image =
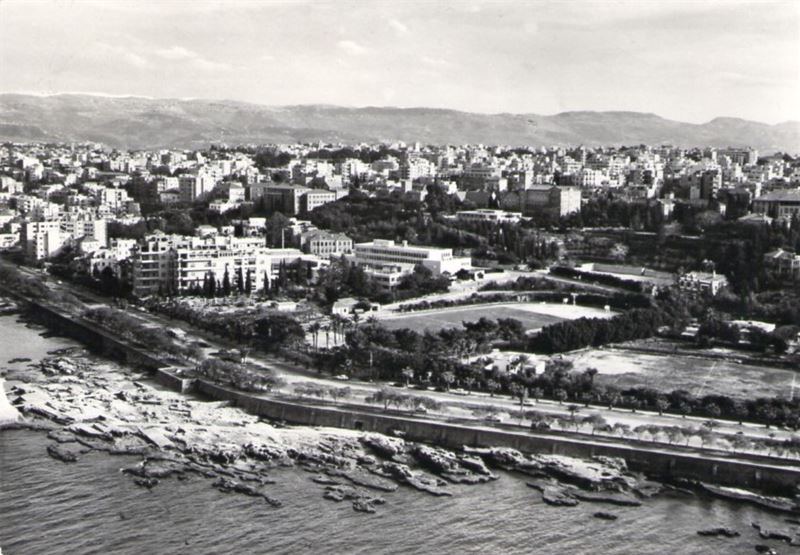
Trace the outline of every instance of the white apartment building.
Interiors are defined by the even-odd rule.
[[[189,203],[203,198],[212,192],[216,184],[216,180],[214,176],[201,174],[199,175],[183,175],[179,176],[179,184],[180,198],[181,202]]]
[[[117,210],[124,207],[126,202],[130,200],[127,192],[125,189],[117,188],[101,188],[97,197],[97,199],[100,204],[105,205],[115,210]]]
[[[39,261],[44,260],[56,254],[67,244],[69,237],[66,233],[62,232],[59,221],[33,221],[22,223],[21,240],[26,259],[33,261]]]
[[[55,255],[67,245],[82,238],[92,238],[101,246],[105,246],[107,241],[106,220],[90,218],[86,215],[68,215],[68,217],[60,220],[36,221],[23,222],[20,238],[26,258],[30,261],[42,261]]]
[[[282,263],[292,263],[298,260],[304,260],[312,266],[312,270],[317,270],[322,262],[315,256],[305,254],[297,249],[272,249],[264,247],[263,238],[257,237],[240,238],[220,235],[209,237],[170,236],[157,232],[146,237],[133,251],[133,293],[139,297],[160,293],[185,291],[201,287],[208,277],[222,283],[226,270],[233,289],[237,287],[237,280],[241,274],[243,287],[249,274],[251,290],[261,289],[269,281],[277,277]]]

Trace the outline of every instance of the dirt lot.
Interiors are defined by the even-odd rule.
[[[574,361],[577,372],[590,367],[596,368],[599,372],[595,380],[598,384],[613,385],[621,388],[643,386],[667,392],[678,389],[684,389],[696,395],[719,394],[742,398],[792,396],[795,385],[800,386],[797,373],[791,370],[736,362],[735,357],[724,360],[714,360],[698,356],[645,354],[619,349],[592,349],[568,355]],[[800,394],[799,390],[793,394]]]

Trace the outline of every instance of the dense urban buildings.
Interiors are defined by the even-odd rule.
[[[399,143],[383,145],[275,145],[258,149],[219,147],[206,151],[110,151],[97,144],[51,145],[5,143],[0,151],[0,249],[21,251],[30,263],[41,263],[68,253],[85,272],[111,271],[128,281],[137,296],[163,291],[187,291],[223,274],[242,275],[251,290],[262,290],[279,263],[303,259],[319,267],[326,259],[344,256],[366,269],[381,289],[391,290],[418,264],[438,275],[453,275],[473,267],[470,248],[454,254],[452,249],[398,237],[372,237],[359,241],[335,229],[319,229],[314,215],[352,193],[399,202],[426,203],[431,191],[450,197],[456,204],[448,217],[458,225],[547,227],[570,218],[594,218],[594,206],[611,201],[641,215],[638,225],[648,230],[694,214],[707,219],[734,219],[744,224],[793,226],[800,214],[800,162],[788,156],[760,156],[753,148],[681,149],[666,145],[619,148],[517,148],[477,145],[435,147]],[[792,245],[783,245],[790,250],[764,258],[782,279],[796,274]],[[718,291],[723,275],[713,279],[688,272],[678,281],[684,289]],[[118,235],[120,230],[137,228],[167,231],[130,238]],[[175,211],[190,209],[207,214],[208,223],[191,221]],[[134,248],[120,246],[133,239]]]

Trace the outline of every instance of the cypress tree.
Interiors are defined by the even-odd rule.
[[[222,291],[224,296],[230,295],[231,291],[231,285],[230,278],[227,266],[226,266],[223,278],[222,285]]]

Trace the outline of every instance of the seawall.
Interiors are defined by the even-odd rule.
[[[504,446],[532,453],[547,453],[578,457],[607,456],[625,458],[630,469],[661,479],[685,478],[727,486],[757,489],[770,493],[787,495],[800,485],[800,466],[784,466],[654,448],[605,443],[597,441],[462,425],[394,415],[377,414],[333,407],[308,406],[260,397],[236,391],[202,380],[197,380],[194,385],[195,391],[216,400],[225,400],[256,415],[300,425],[347,428],[387,434],[400,430],[408,440],[433,443],[451,448]]]

